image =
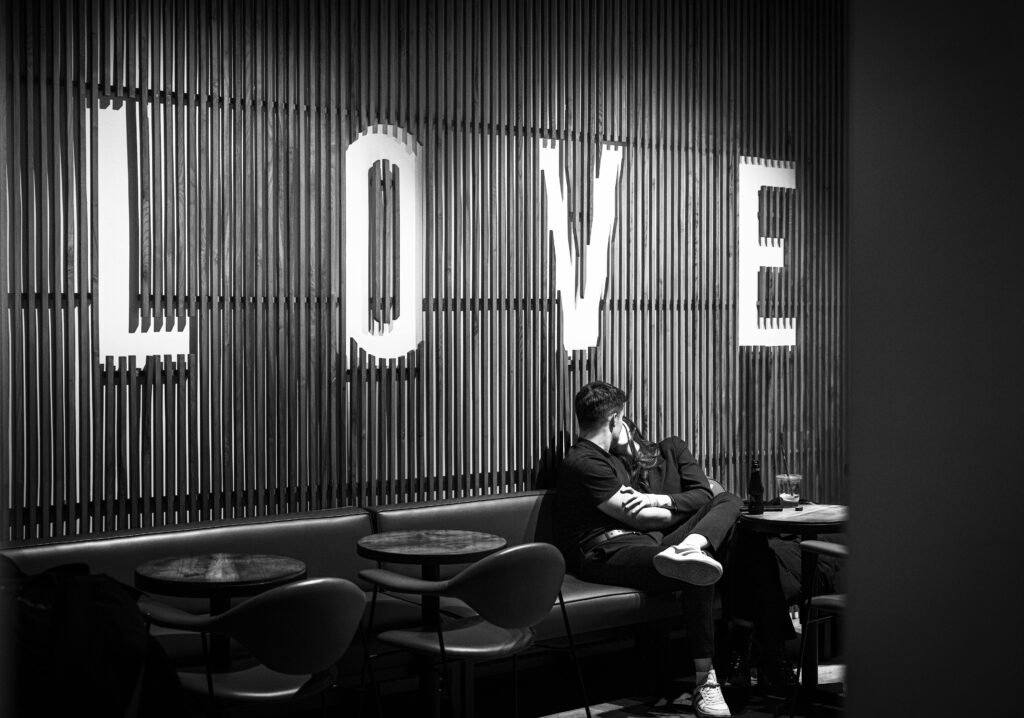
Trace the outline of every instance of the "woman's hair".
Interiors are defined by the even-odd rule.
[[[630,476],[630,485],[634,488],[644,492],[650,492],[650,487],[648,477],[649,469],[659,464],[661,460],[660,448],[657,444],[646,439],[638,427],[629,418],[624,418],[623,420],[631,435],[629,464]]]

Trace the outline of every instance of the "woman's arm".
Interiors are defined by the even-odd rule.
[[[674,466],[672,486],[662,486],[663,490],[668,489],[672,508],[676,511],[688,515],[695,512],[712,500],[713,494],[708,479],[683,440],[677,437],[672,437],[663,442],[661,446],[663,457]]]

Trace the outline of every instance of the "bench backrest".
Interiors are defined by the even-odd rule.
[[[238,552],[280,554],[299,558],[307,564],[308,577],[336,576],[359,582],[358,571],[375,564],[356,555],[356,540],[372,532],[371,514],[363,508],[344,508],[321,512],[251,519],[214,526],[205,525],[143,530],[125,534],[9,547],[2,550],[25,573],[37,573],[61,564],[86,563],[93,573],[101,573],[133,586],[135,566],[148,560],[184,554],[214,552]]]

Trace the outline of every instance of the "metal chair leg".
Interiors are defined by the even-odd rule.
[[[208,636],[206,632],[200,633],[203,650],[209,701],[212,715],[216,718],[220,718],[220,707],[215,695],[213,684],[211,661]]]
[[[796,715],[796,712],[799,707],[799,701],[802,691],[802,682],[804,677],[802,672],[804,659],[806,654],[806,642],[808,633],[812,630],[816,630],[816,626],[824,621],[832,619],[829,615],[820,616],[815,618],[810,614],[811,608],[808,602],[804,616],[806,617],[804,625],[802,629],[796,678],[796,683],[793,689],[793,695],[790,701],[790,709],[787,713],[791,718]],[[776,716],[781,715],[776,712]]]
[[[377,683],[373,666],[373,657],[370,650],[370,631],[365,627],[361,627],[359,633],[361,641],[363,645],[363,665],[360,678],[360,686],[361,690],[365,695],[367,678],[369,682],[369,690],[372,696],[376,718],[382,718],[382,710],[380,700],[379,688]],[[361,698],[357,715],[363,715],[362,702]]]
[[[366,682],[368,678],[374,704],[374,711],[377,718],[382,718],[382,709],[380,703],[379,689],[376,681],[370,648],[370,643],[374,621],[379,588],[375,586],[372,594],[367,625],[360,627],[359,633],[363,647],[363,664],[360,677],[360,684],[364,691]],[[362,716],[362,705],[357,713]]]
[[[513,694],[513,705],[514,711],[513,715],[518,718],[519,714],[519,702],[518,679],[518,655],[512,655],[512,672]]]
[[[582,696],[587,718],[592,718],[584,679],[575,646],[562,592],[559,590],[558,597],[567,637],[580,691]]]

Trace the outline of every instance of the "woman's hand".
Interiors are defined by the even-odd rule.
[[[678,515],[671,508],[671,498],[666,495],[644,493],[627,486],[623,486],[598,506],[599,510],[611,517],[641,531],[654,530],[669,527],[678,521]]]
[[[636,515],[645,508],[668,508],[668,497],[655,494],[650,494],[636,491],[633,487],[628,486],[624,486],[619,490],[623,497],[622,508],[627,514]]]

